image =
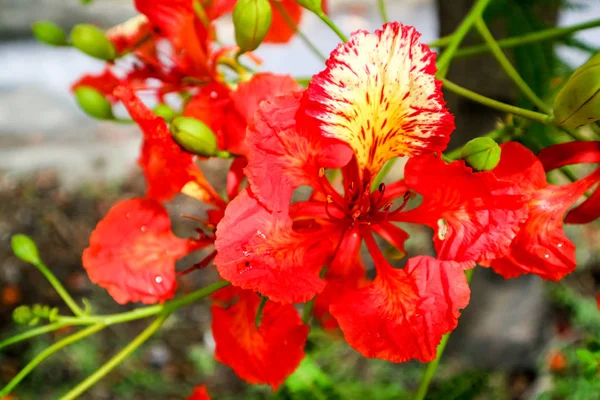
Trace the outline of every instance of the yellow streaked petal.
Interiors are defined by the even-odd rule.
[[[388,159],[401,155],[412,156],[445,149],[450,134],[454,128],[453,116],[445,109],[440,82],[435,80],[435,54],[425,45],[419,42],[420,34],[412,27],[395,22],[387,24],[373,34],[363,31],[355,32],[347,43],[341,45],[330,55],[326,69],[314,77],[307,91],[308,100],[305,112],[317,121],[324,136],[340,139],[350,145],[354,149],[359,167],[373,177]]]

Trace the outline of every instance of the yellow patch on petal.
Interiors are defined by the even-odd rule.
[[[347,43],[341,45],[330,55],[326,69],[314,77],[307,91],[308,100],[306,112],[309,116],[316,119],[324,136],[336,138],[349,144],[354,149],[358,165],[373,178],[387,160],[400,155],[413,156],[445,149],[450,133],[454,128],[453,117],[445,108],[439,82],[435,80],[435,54],[425,45],[419,43],[420,34],[413,28],[396,22],[387,24],[380,30],[372,34],[362,31],[356,32]]]

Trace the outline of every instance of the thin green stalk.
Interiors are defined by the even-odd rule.
[[[145,318],[159,314],[163,312],[172,312],[186,305],[208,296],[213,293],[230,284],[226,281],[219,281],[204,288],[200,289],[180,298],[156,305],[138,308],[132,311],[116,314],[96,316],[68,317],[59,317],[58,321],[73,325],[93,324],[100,323],[108,326]]]
[[[40,262],[33,264],[36,266],[49,282],[65,303],[73,313],[74,315],[79,316],[84,315],[83,311],[76,303],[64,287],[50,270],[47,266],[40,261]]]
[[[443,48],[448,46],[451,41],[453,37],[453,34],[450,34],[437,39],[432,42],[429,42],[427,45],[430,47]]]
[[[59,350],[88,336],[92,335],[105,328],[104,324],[99,323],[88,327],[55,343],[40,353],[23,368],[0,392],[0,398],[3,398],[9,394],[33,369],[43,361]]]
[[[317,297],[317,295],[314,297],[306,303],[303,309],[302,317],[302,321],[306,324],[309,325],[312,315]],[[319,276],[321,279],[325,278],[326,273],[327,271],[327,267],[323,267],[320,272]],[[339,170],[333,170],[335,171],[333,172],[337,171]]]
[[[453,83],[445,79],[440,79],[443,83],[443,87],[457,94],[494,109],[522,117],[534,121],[548,125],[553,125],[553,120],[552,116],[537,112],[532,111],[504,103],[492,99],[479,94]]]
[[[332,29],[342,41],[342,42],[346,42],[348,40],[346,36],[339,28],[322,10],[318,13],[315,14]]]
[[[539,31],[524,35],[512,37],[506,39],[498,40],[497,43],[501,48],[511,48],[525,45],[564,37],[578,31],[593,28],[600,26],[600,19],[596,19],[588,22],[567,27],[558,27]],[[462,57],[475,55],[492,51],[488,44],[483,44],[481,45],[472,46],[460,49],[455,53],[455,57]],[[445,43],[443,43],[437,47],[444,47]]]
[[[378,7],[381,18],[383,22],[384,23],[390,22],[389,21],[389,17],[387,11],[385,0],[378,0]]]
[[[69,324],[62,322],[55,322],[55,323],[43,326],[33,329],[27,331],[17,335],[9,338],[0,342],[0,349],[8,346],[28,339],[37,336],[47,333],[55,331],[64,327],[69,326]]]
[[[432,362],[428,363],[426,368],[424,372],[417,392],[413,400],[424,400],[426,396],[431,382],[435,374],[450,337],[451,333],[446,333],[448,334],[444,335],[440,343],[437,348],[437,353],[436,357]],[[471,281],[475,268],[472,269],[465,272],[468,284]]]
[[[62,397],[61,400],[71,400],[76,398],[104,377],[122,362],[126,358],[137,349],[157,331],[168,318],[171,312],[167,310],[156,319],[143,331],[125,347],[91,375]]]
[[[476,19],[475,25],[482,37],[490,48],[494,56],[506,74],[510,77],[521,92],[540,110],[547,114],[551,112],[550,107],[540,98],[536,94],[523,79],[516,69],[513,66],[500,47],[485,23],[481,16]]]
[[[473,25],[476,19],[482,15],[485,9],[491,0],[477,0],[467,15],[455,31],[446,49],[442,53],[437,62],[438,71],[437,76],[441,78],[445,77],[451,62],[462,41]]]
[[[306,45],[313,54],[324,62],[327,58],[310,40],[299,28],[297,24],[293,20],[281,2],[275,1],[270,4],[274,6],[281,15],[286,23],[297,35]]]
[[[261,296],[261,298],[255,317],[255,327],[258,329],[262,321],[264,308],[269,298],[265,296]]]
[[[375,191],[379,186],[382,182],[383,180],[391,170],[398,159],[399,158],[394,158],[392,159],[387,161],[383,166],[373,181],[371,185],[371,191]]]

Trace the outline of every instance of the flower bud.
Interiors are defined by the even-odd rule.
[[[271,6],[268,0],[238,0],[233,11],[233,21],[235,29],[235,39],[237,44],[240,48],[240,53],[243,53],[255,50],[263,40],[271,24],[272,16]]]
[[[177,115],[173,109],[169,106],[166,104],[162,103],[158,105],[153,109],[154,114],[162,118],[167,122],[171,122],[176,115]]]
[[[14,309],[12,315],[13,321],[18,324],[27,324],[34,319],[34,315],[30,307],[25,305],[21,305]]]
[[[566,128],[574,128],[600,120],[600,52],[575,71],[557,95],[553,103],[554,119],[556,123]]]
[[[77,102],[83,111],[87,114],[97,119],[106,120],[113,119],[114,117],[111,104],[101,92],[90,86],[78,86],[74,91]]]
[[[62,46],[67,45],[67,38],[65,33],[61,27],[55,23],[51,21],[36,21],[32,26],[32,31],[35,37],[41,42],[49,45],[56,46]]]
[[[305,8],[306,9],[318,15],[322,12],[322,0],[296,0],[298,4]]]
[[[189,152],[203,156],[214,156],[217,150],[217,141],[215,136],[211,129],[204,123],[194,118],[180,116],[173,119],[170,126],[174,139],[179,145]]]
[[[22,234],[17,234],[12,236],[11,243],[12,249],[15,255],[19,258],[24,261],[35,265],[41,263],[41,261],[37,247],[35,243],[29,236]]]
[[[79,24],[74,26],[71,32],[71,39],[73,46],[85,53],[95,58],[108,61],[116,59],[116,50],[114,46],[106,36],[102,30],[90,24]]]
[[[488,171],[493,169],[499,164],[501,153],[501,149],[497,143],[493,139],[486,137],[479,137],[467,142],[463,147],[461,151],[461,158],[465,160],[467,164],[477,171]]]

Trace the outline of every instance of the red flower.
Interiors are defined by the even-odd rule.
[[[563,166],[582,163],[600,163],[600,142],[572,142],[551,146],[542,150],[538,156],[546,171],[550,171]],[[565,221],[566,223],[579,224],[583,224],[591,222],[600,216],[600,191],[597,187],[591,196],[581,204],[568,212]]]
[[[513,142],[502,145],[502,156],[500,162],[493,172],[501,180],[512,182],[522,194],[528,196],[529,217],[520,227],[519,232],[511,244],[508,252],[504,257],[491,262],[491,267],[507,279],[526,273],[536,274],[545,279],[558,281],[576,268],[575,245],[563,233],[563,218],[568,209],[600,178],[600,169],[583,179],[566,185],[554,186],[547,183],[544,169],[541,162],[524,146]]]
[[[283,305],[271,301],[267,301],[262,311],[262,319],[258,328],[255,324],[255,318],[260,301],[260,297],[250,291],[237,290],[228,292],[237,296],[237,302],[229,307],[222,305],[216,305],[212,307],[213,320],[212,325],[213,333],[216,345],[216,359],[229,366],[242,378],[251,383],[270,384],[275,391],[285,378],[295,370],[304,357],[304,348],[309,329],[301,320],[297,312],[292,305]],[[225,300],[220,296],[220,302]]]
[[[186,399],[189,400],[211,400],[209,396],[205,385],[201,385],[203,386],[197,386],[195,387],[193,393]]]
[[[330,327],[335,326],[334,316],[351,346],[365,354],[397,361],[413,358],[431,359],[442,335],[455,327],[459,309],[467,304],[469,293],[463,272],[450,262],[416,262],[403,270],[395,270],[385,261],[372,236],[373,231],[402,252],[408,234],[388,221],[404,207],[389,211],[396,197],[406,203],[404,184],[383,185],[371,192],[372,181],[384,162],[399,155],[420,155],[443,149],[453,125],[452,118],[444,108],[439,85],[434,78],[435,69],[433,52],[418,43],[418,34],[411,28],[393,22],[374,34],[359,32],[335,51],[327,63],[327,69],[316,77],[306,92],[284,96],[263,102],[248,129],[249,162],[246,171],[250,187],[228,206],[217,231],[216,247],[219,252],[215,263],[222,277],[237,286],[259,292],[271,300],[285,303],[306,301],[327,287],[317,307],[317,315]],[[374,282],[367,281],[357,253],[363,238],[375,262],[377,276]],[[342,168],[344,194],[333,187],[325,173],[325,168]],[[304,184],[312,188],[310,200],[290,204],[294,190]],[[404,346],[398,344],[398,338],[386,331],[399,327],[405,335],[414,330]],[[359,335],[371,325],[374,333],[368,340]],[[323,266],[329,267],[323,280],[318,276]],[[357,322],[350,321],[356,312],[362,317]]]
[[[173,198],[186,184],[194,179],[194,173],[199,170],[193,160],[193,155],[182,150],[180,146],[174,141],[163,119],[157,116],[141,102],[130,88],[122,86],[115,90],[114,94],[120,99],[128,110],[131,116],[141,128],[144,136],[142,151],[138,163],[143,170],[147,185],[147,196],[160,201],[167,201]]]
[[[391,220],[406,222],[415,222],[428,225],[435,231],[434,240],[438,259],[458,261],[466,267],[472,267],[479,261],[496,259],[506,254],[519,229],[520,224],[527,218],[526,198],[517,191],[511,182],[498,180],[493,172],[475,172],[461,160],[448,164],[433,155],[409,159],[405,169],[405,185],[423,196],[423,200],[420,206],[410,211],[396,214]]]
[[[106,289],[116,302],[121,304],[140,301],[147,304],[165,301],[173,296],[177,286],[175,278],[175,261],[199,247],[201,243],[176,237],[171,233],[169,216],[161,204],[151,199],[131,199],[116,204],[100,222],[92,233],[89,247],[84,251],[82,261],[91,281]]]

